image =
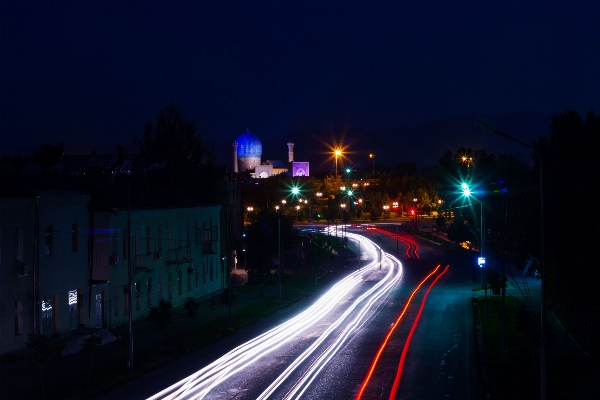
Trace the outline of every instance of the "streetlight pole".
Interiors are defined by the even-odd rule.
[[[539,180],[540,192],[540,239],[541,243],[540,256],[540,265],[541,305],[541,329],[540,352],[540,383],[541,399],[546,400],[546,296],[545,273],[545,229],[544,206],[543,183],[543,160],[541,154],[532,146],[493,127],[480,119],[476,119],[477,124],[487,130],[519,144],[532,150],[538,158],[540,166]],[[506,276],[503,263],[503,273],[502,280]],[[503,324],[505,319],[505,315],[503,315]],[[502,290],[504,294],[504,284]]]
[[[336,179],[338,175],[338,159],[339,157],[342,153],[340,149],[336,149],[334,152],[335,158],[335,175]]]
[[[480,199],[479,201],[481,209],[480,220],[480,256],[478,262],[480,268],[483,268],[482,275],[482,286],[484,287],[485,299],[485,314],[487,319],[489,316],[488,310],[487,295],[487,270],[485,264],[485,220],[484,213],[483,200]],[[469,187],[466,183],[462,183],[461,186],[464,196],[470,199],[471,191]]]
[[[278,255],[279,259],[278,266],[278,279],[279,293],[278,304],[281,304],[282,295],[281,282],[281,261],[282,263],[281,254],[281,243],[280,222],[280,213],[278,213]]]
[[[371,153],[368,155],[370,156],[368,157],[372,159],[372,175],[374,175],[374,166],[375,154]]]

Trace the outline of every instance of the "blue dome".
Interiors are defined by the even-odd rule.
[[[238,144],[238,157],[261,157],[262,153],[262,144],[259,138],[253,134],[249,131],[245,131],[236,141]]]

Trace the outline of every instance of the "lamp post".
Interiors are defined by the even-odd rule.
[[[284,198],[282,201],[281,199],[282,207],[282,215],[284,211],[284,207],[287,202]]]
[[[339,149],[335,149],[334,153],[335,159],[335,175],[336,179],[338,175],[338,158],[342,155],[342,151]]]
[[[415,231],[418,231],[417,212],[417,203],[418,199],[415,197],[414,199],[413,197],[414,208],[413,206],[414,212],[414,217],[415,227]]]
[[[389,205],[383,205],[384,215],[384,219],[387,219],[387,214],[389,209]]]
[[[493,127],[480,119],[476,119],[477,124],[487,130],[519,144],[532,150],[538,158],[540,166],[539,180],[540,194],[540,265],[541,305],[541,327],[540,350],[540,383],[541,399],[546,400],[546,296],[545,273],[545,230],[544,207],[543,182],[543,160],[540,153],[532,146]],[[505,316],[505,291],[504,284],[502,289],[503,307],[503,324]],[[502,280],[506,276],[503,264],[503,271]],[[505,338],[502,339],[504,344]]]
[[[371,153],[370,152],[369,157],[372,161],[372,175],[374,175],[374,166],[375,154]]]
[[[487,271],[485,265],[485,222],[483,202],[480,198],[479,202],[481,207],[481,217],[480,228],[480,256],[478,259],[478,264],[480,268],[483,268],[483,274],[485,278],[482,278],[482,286],[484,286],[485,294],[485,314],[487,319],[489,316],[488,312],[487,295]],[[464,196],[470,199],[472,194],[468,184],[462,182],[461,186]]]

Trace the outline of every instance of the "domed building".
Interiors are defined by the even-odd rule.
[[[262,143],[258,137],[248,130],[232,143],[233,151],[233,172],[236,173],[244,171],[250,171],[251,178],[266,178],[276,175],[293,171],[293,176],[309,176],[309,162],[294,162],[294,143],[287,143],[288,151],[288,164],[286,165],[283,161],[277,160],[267,160],[263,165],[262,160]]]
[[[233,144],[234,150],[234,170],[236,171],[252,170],[257,166],[261,165],[262,148],[262,144],[259,138],[248,130],[240,136]]]

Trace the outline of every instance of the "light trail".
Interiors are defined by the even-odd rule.
[[[210,391],[233,375],[250,366],[261,358],[294,339],[301,333],[327,316],[359,283],[363,282],[362,276],[368,268],[372,268],[380,264],[376,257],[380,254],[380,248],[368,239],[358,235],[348,234],[348,236],[360,241],[362,249],[371,254],[374,260],[360,270],[352,273],[335,285],[310,307],[295,317],[236,348],[202,369],[149,398],[150,399],[200,399],[205,397]],[[397,274],[392,273],[393,268],[389,268],[388,272],[384,278],[368,291],[372,296],[380,297],[384,294],[400,279],[401,270]],[[307,377],[312,377],[310,382],[339,348],[331,345],[329,350],[320,355],[318,363],[314,363]],[[350,332],[357,329],[365,315],[365,310],[360,318],[355,317],[338,337],[342,342],[346,340]],[[362,294],[353,304],[351,308],[355,309],[363,302],[371,306],[375,300],[370,301],[367,294]],[[313,343],[312,350],[307,349],[294,365],[298,365],[307,358],[310,353],[315,351],[318,345]],[[337,327],[341,325],[350,313],[347,311],[334,323]],[[290,375],[284,371],[281,377],[276,380],[279,384],[273,387],[273,391]],[[333,330],[329,329],[317,340],[322,343]],[[296,386],[300,388],[309,383],[305,380]],[[268,388],[265,392],[266,399],[271,393]],[[391,262],[384,258],[387,265]],[[395,260],[400,267],[399,261]]]
[[[399,364],[396,374],[395,378],[389,398],[391,400],[395,399],[397,390],[403,370],[403,368],[407,352],[413,335],[423,311],[428,295],[433,287],[442,276],[446,273],[449,268],[448,264],[445,269],[438,275],[430,285],[425,294],[423,299],[418,313],[413,323],[412,327],[406,340],[404,345]]]
[[[402,311],[388,332],[373,361],[365,379],[362,384],[356,397],[356,400],[360,400],[365,390],[368,385],[376,367],[378,363],[380,357],[382,353],[386,347],[389,340],[394,332],[398,326],[413,298],[423,284],[439,269],[440,265],[439,265],[426,276],[413,291],[409,297]]]

